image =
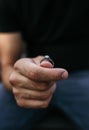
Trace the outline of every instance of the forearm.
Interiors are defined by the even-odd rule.
[[[0,34],[0,51],[1,59],[0,57],[1,61],[1,65],[2,67],[5,66],[9,65],[13,65],[17,59],[21,56],[22,50],[22,44],[21,37],[19,33],[14,34],[16,33],[12,34]]]
[[[11,34],[0,34],[0,51],[1,55],[0,53],[1,57],[1,73],[2,81],[4,85],[7,89],[11,90],[11,86],[12,86],[9,82],[9,77],[11,73],[13,70],[13,66],[17,59],[19,59],[21,56],[22,48],[22,44],[21,37],[19,33],[13,33]]]

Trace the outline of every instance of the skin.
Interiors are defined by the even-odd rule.
[[[53,68],[52,64],[48,61],[43,61],[40,65],[40,62],[43,57],[44,56],[39,56],[32,58],[21,58],[22,47],[22,39],[20,33],[2,33],[4,34],[0,34],[0,46],[1,58],[2,76],[2,80],[4,84],[4,85],[8,90],[12,92],[15,98],[17,103],[20,107],[29,108],[47,108],[51,100],[56,88],[56,81],[65,79],[68,77],[68,73],[65,69],[59,68]]]

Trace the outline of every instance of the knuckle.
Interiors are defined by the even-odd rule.
[[[17,79],[15,74],[12,73],[9,78],[9,82],[14,85],[15,84],[16,84]]]
[[[18,69],[19,66],[19,62],[21,62],[21,58],[20,60],[16,61],[14,65],[14,69]]]
[[[19,93],[18,89],[17,89],[13,87],[12,90],[12,91],[14,95],[18,95]]]
[[[40,87],[40,90],[44,91],[48,89],[46,88],[49,86],[43,85]]]
[[[30,93],[25,96],[30,99],[36,98],[36,96],[35,96],[31,93]]]
[[[36,72],[30,72],[30,77],[33,79],[37,80],[38,77]]]
[[[49,99],[53,94],[55,92],[56,86],[57,85],[53,84],[54,85],[49,88],[46,89],[48,90],[45,90],[41,92],[40,91],[39,97],[44,100]]]
[[[48,89],[50,90],[45,91],[44,95],[42,96],[46,99],[47,99],[51,97],[55,91],[56,87],[54,84],[51,88]]]
[[[44,94],[43,97],[43,99],[46,99],[50,96],[48,94]]]
[[[17,99],[16,101],[18,106],[23,107],[24,107],[24,101],[20,99]]]
[[[43,91],[47,90],[47,86],[41,86],[40,85],[39,90]]]
[[[40,108],[47,108],[49,105],[49,101],[47,100],[43,101],[42,101],[40,105]]]
[[[49,91],[44,93],[43,98],[45,99],[49,98],[52,94],[52,93],[53,92]]]
[[[47,101],[44,101],[41,106],[41,108],[47,108],[49,104]]]

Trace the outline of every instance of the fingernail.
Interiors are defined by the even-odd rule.
[[[62,79],[66,79],[68,77],[68,73],[65,71],[64,70],[61,74]]]

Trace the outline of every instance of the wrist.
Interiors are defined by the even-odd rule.
[[[9,81],[9,79],[10,75],[13,70],[13,67],[9,65],[7,66],[2,67],[1,78],[2,82],[6,89],[9,89],[7,90],[12,91],[12,86]]]

